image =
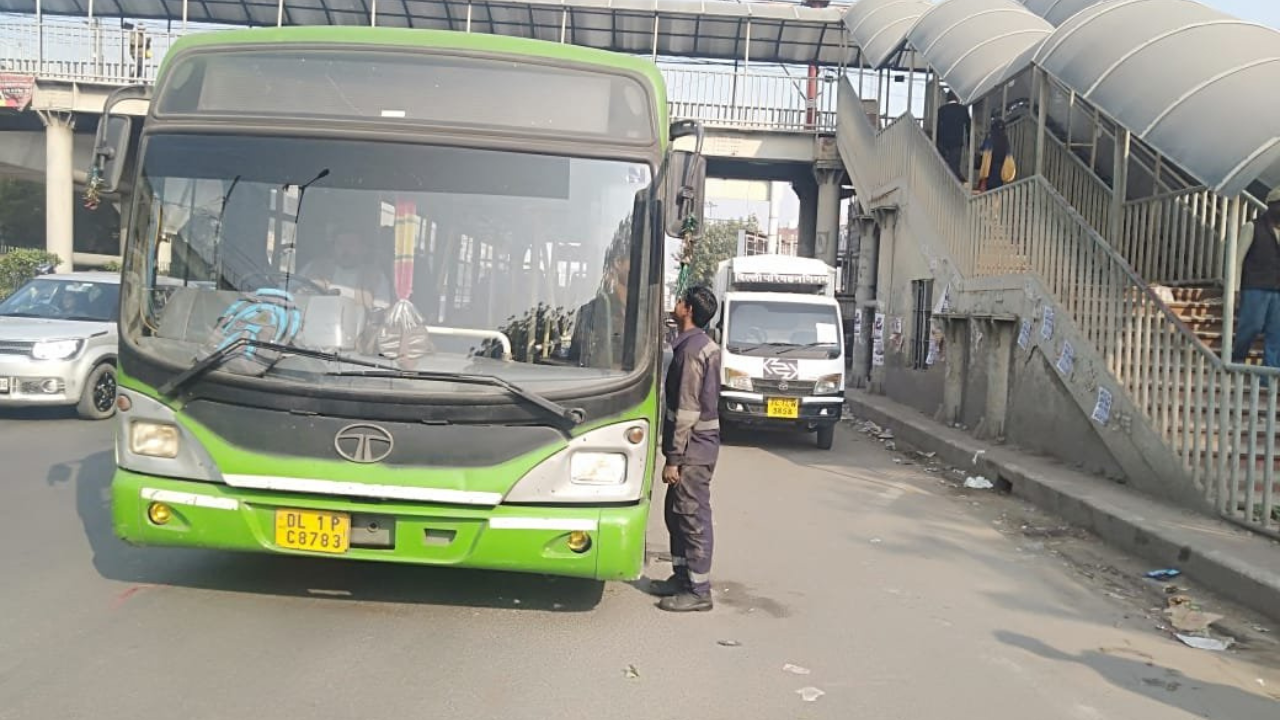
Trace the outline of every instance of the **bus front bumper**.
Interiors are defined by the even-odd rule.
[[[350,498],[244,490],[213,483],[159,478],[117,469],[112,484],[114,531],[120,539],[135,545],[178,546],[510,571],[607,580],[635,580],[642,574],[648,502],[619,507],[543,507],[521,506],[473,507],[393,502],[363,502]],[[349,517],[349,537],[343,553],[292,549],[282,546],[283,532],[276,527],[287,518],[279,510],[309,511],[309,517],[330,513]],[[587,535],[588,547],[581,548],[582,534]]]

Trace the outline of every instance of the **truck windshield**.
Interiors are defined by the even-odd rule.
[[[827,358],[839,356],[841,345],[838,317],[835,306],[797,302],[747,301],[729,301],[725,348],[733,353],[766,356],[784,353],[794,357]]]
[[[228,331],[229,310],[238,299],[263,297],[263,291],[284,291],[300,322],[295,329],[254,336],[292,346],[394,362],[405,370],[494,375],[523,384],[575,385],[587,379],[621,375],[634,368],[653,340],[635,331],[645,323],[628,304],[639,295],[645,235],[631,220],[646,217],[651,184],[650,166],[637,163],[383,142],[183,134],[152,136],[145,145],[126,282],[126,337],[143,352],[186,366],[214,351]],[[287,353],[264,374],[265,378],[402,393],[431,392],[434,384],[403,377],[365,377],[335,372],[332,362]],[[243,364],[229,363],[217,372],[233,372]]]

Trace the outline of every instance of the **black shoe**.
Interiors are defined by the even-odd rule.
[[[668,597],[677,595],[683,592],[688,592],[689,588],[688,581],[684,578],[678,575],[673,574],[667,580],[654,580],[649,582],[648,589],[649,594],[659,597]]]
[[[709,596],[701,596],[685,591],[673,596],[665,597],[657,604],[660,609],[671,612],[703,612],[713,610],[713,599]]]

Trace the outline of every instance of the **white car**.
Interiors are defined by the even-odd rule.
[[[37,276],[0,303],[0,407],[75,406],[80,417],[87,419],[106,419],[115,414],[117,391],[115,369],[118,343],[117,322],[119,314],[120,279],[116,272],[76,272]]]

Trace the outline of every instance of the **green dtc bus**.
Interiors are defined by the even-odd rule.
[[[654,64],[632,57],[566,45],[486,35],[376,28],[301,27],[223,31],[187,37],[172,45],[153,89],[125,88],[113,94],[99,128],[89,192],[117,195],[128,210],[122,281],[113,516],[116,535],[131,544],[192,547],[531,572],[599,579],[633,579],[642,573],[650,493],[659,450],[662,289],[665,240],[700,223],[705,166],[697,124],[668,122],[663,80]],[[141,120],[114,110],[140,98],[149,102]],[[672,149],[683,136],[693,149]]]

